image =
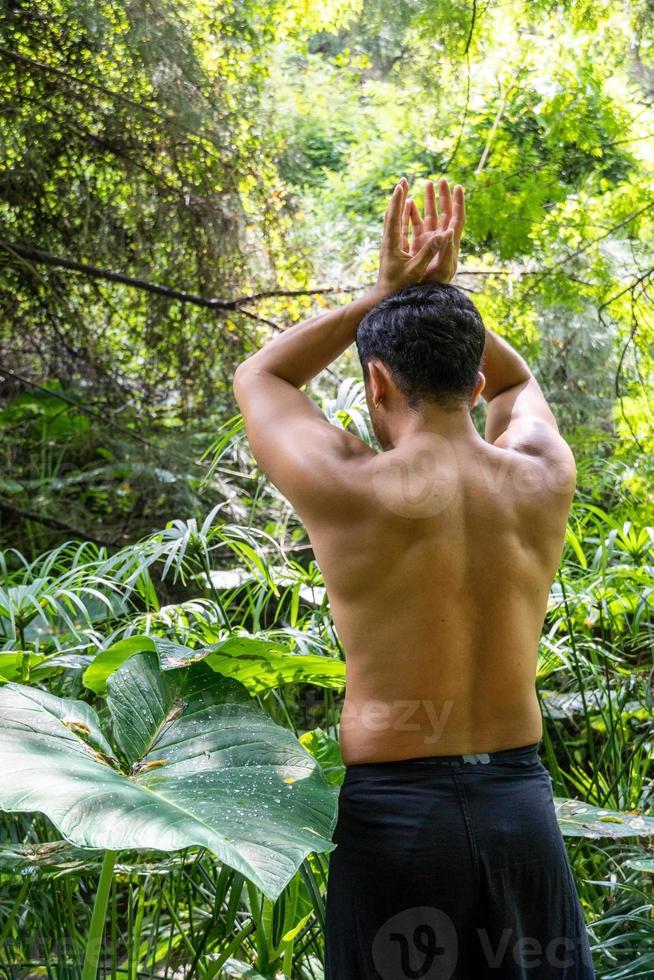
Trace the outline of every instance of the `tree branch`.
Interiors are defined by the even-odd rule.
[[[56,530],[72,534],[77,538],[87,541],[109,548],[114,547],[111,543],[95,537],[53,517],[24,510],[6,502],[0,499],[0,511],[20,518],[38,523],[45,527]]]
[[[120,93],[107,88],[95,82],[78,77],[71,73],[58,68],[35,60],[25,55],[0,45],[0,54],[45,72],[54,74],[70,82],[93,89],[134,108],[146,113],[157,116],[165,120],[173,120],[175,117],[156,108],[144,105]]]
[[[178,301],[217,311],[237,311],[241,304],[267,298],[308,296],[358,292],[364,286],[325,287],[301,290],[268,290],[228,300],[204,297],[103,268],[79,262],[69,258],[57,256],[38,248],[24,244],[0,240],[0,247],[11,254],[39,263],[80,273],[89,277],[118,283]]]
[[[102,425],[109,426],[114,432],[119,432],[129,438],[133,439],[150,448],[157,453],[164,454],[168,457],[176,457],[187,465],[192,465],[206,470],[206,464],[186,456],[169,447],[159,447],[149,439],[138,432],[121,425],[117,422],[112,414],[89,407],[57,390],[45,387],[19,373],[0,365],[0,378],[5,375],[70,405],[83,414],[99,420]]]

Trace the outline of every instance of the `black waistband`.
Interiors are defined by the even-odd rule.
[[[375,762],[353,763],[347,766],[347,770],[360,770],[364,767],[372,769],[381,769],[400,766],[427,765],[446,765],[483,764],[507,762],[534,761],[538,760],[542,739],[537,742],[496,751],[454,755],[432,755],[428,756]]]

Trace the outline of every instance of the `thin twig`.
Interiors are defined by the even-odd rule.
[[[588,250],[593,246],[611,235],[615,231],[631,222],[654,207],[654,200],[652,200],[637,211],[622,220],[597,237],[587,242],[574,251],[568,254],[542,272],[539,278],[526,289],[523,295],[523,299],[527,297],[541,282],[559,268]]]

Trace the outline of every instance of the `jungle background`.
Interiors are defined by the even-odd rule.
[[[425,178],[464,184],[468,213],[457,284],[474,298],[487,324],[518,347],[536,373],[578,461],[578,491],[541,641],[538,687],[544,718],[544,750],[588,927],[597,975],[604,980],[654,976],[652,745],[653,526],[654,8],[649,0],[629,3],[573,0],[226,0],[3,0],[0,24],[0,729],[0,976],[13,977],[322,977],[327,842],[342,768],[336,741],[344,674],[342,652],[305,530],[250,457],[230,387],[235,364],[284,327],[357,294],[375,279],[381,221],[389,194],[400,175],[409,178],[419,204]],[[194,705],[205,688],[218,714],[233,699],[243,744],[254,724],[267,732],[267,767],[304,766],[306,797],[279,802],[268,783],[231,785],[169,787],[151,748],[184,726],[173,705]],[[309,389],[332,422],[371,438],[356,356],[350,350]],[[78,798],[91,745],[112,788],[113,802]],[[162,796],[151,826],[138,820],[125,783],[142,778]],[[119,708],[144,698],[150,729],[134,732]],[[173,834],[164,802],[181,792],[190,823]],[[266,853],[256,860],[226,832],[235,824]],[[207,828],[192,807],[200,799],[226,819]],[[314,813],[315,852],[306,838],[308,807]],[[204,737],[219,738],[216,722],[203,717]]]

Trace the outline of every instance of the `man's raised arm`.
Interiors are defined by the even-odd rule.
[[[512,450],[536,457],[570,470],[570,478],[573,479],[575,470],[574,457],[568,445],[559,433],[557,422],[536,379],[524,359],[510,344],[487,328],[482,370],[486,380],[483,395],[488,403],[485,438],[499,448]]]

